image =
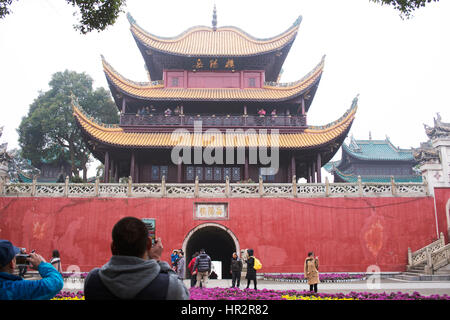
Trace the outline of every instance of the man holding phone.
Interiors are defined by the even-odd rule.
[[[25,257],[21,263],[28,262],[32,268],[37,269],[42,279],[40,280],[24,280],[20,277],[13,274],[16,267],[16,255],[20,254],[20,249],[16,247],[8,240],[0,240],[0,300],[44,300],[53,298],[64,286],[63,278],[59,272],[49,263],[47,263],[43,257],[33,252],[29,254],[29,257]]]

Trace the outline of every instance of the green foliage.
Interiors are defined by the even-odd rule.
[[[103,122],[118,123],[118,111],[108,92],[102,88],[93,90],[92,86],[93,82],[92,78],[84,73],[78,73],[66,70],[67,71],[55,73],[49,83],[50,90],[40,93],[31,105],[27,116],[23,118],[18,130],[19,138],[19,144],[22,150],[22,156],[30,160],[34,166],[39,167],[43,162],[50,163],[60,160],[68,161],[72,167],[72,175],[79,176],[79,170],[83,170],[83,177],[86,181],[86,170],[90,155],[89,149],[83,139],[79,128],[73,115],[72,102],[71,98],[72,94],[77,98],[79,103],[87,113],[95,116]]]
[[[85,34],[94,30],[101,31],[105,30],[109,26],[115,23],[120,13],[124,11],[121,9],[125,6],[126,0],[65,0],[66,2],[74,7],[78,8],[78,11],[74,14],[79,16],[79,24],[74,26],[74,28],[84,34]],[[11,7],[13,0],[0,0],[0,19],[11,13],[10,7]]]
[[[407,19],[411,17],[413,12],[417,9],[422,8],[420,7],[425,7],[426,4],[432,2],[437,2],[440,0],[369,0],[376,3],[380,3],[382,5],[388,5],[392,6],[397,10],[400,12],[400,16]]]
[[[101,31],[106,29],[109,25],[113,25],[122,11],[121,9],[125,4],[126,0],[105,0],[101,1],[85,0],[66,0],[67,2],[72,4],[74,7],[78,7],[80,15],[81,15],[80,24],[75,26],[76,29],[85,34],[94,30]]]

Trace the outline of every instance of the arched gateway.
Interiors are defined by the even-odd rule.
[[[239,252],[240,246],[237,237],[226,227],[220,224],[214,223],[204,223],[191,230],[186,236],[183,242],[182,248],[186,255],[186,265],[190,262],[193,254],[203,248],[210,257],[212,261],[222,261],[222,278],[231,278],[230,269],[230,261],[233,252]]]

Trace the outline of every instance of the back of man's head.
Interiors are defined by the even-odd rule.
[[[113,256],[114,255],[133,256],[142,257],[147,249],[148,239],[148,230],[145,224],[140,220],[134,217],[125,217],[118,221],[113,228],[112,233],[112,238],[113,242],[111,247]]]

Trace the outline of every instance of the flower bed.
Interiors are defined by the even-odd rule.
[[[335,294],[319,293],[315,293],[307,291],[285,290],[272,290],[264,289],[260,290],[246,289],[242,290],[237,288],[222,288],[217,287],[213,288],[190,288],[190,295],[192,300],[450,300],[450,296],[445,294],[441,296],[437,295],[424,296],[417,292],[411,294],[407,293],[397,292],[390,293],[352,292],[347,294],[339,293]],[[76,293],[64,292],[62,291],[51,300],[84,300],[84,294],[81,290]]]
[[[52,300],[85,300],[84,293],[83,291],[79,291],[76,293],[66,291],[62,291],[56,295]]]
[[[360,274],[338,273],[319,273],[319,278],[320,282],[345,282],[365,280],[367,279],[367,274]],[[305,278],[304,274],[264,274],[264,280],[284,281],[289,282],[308,282]]]

